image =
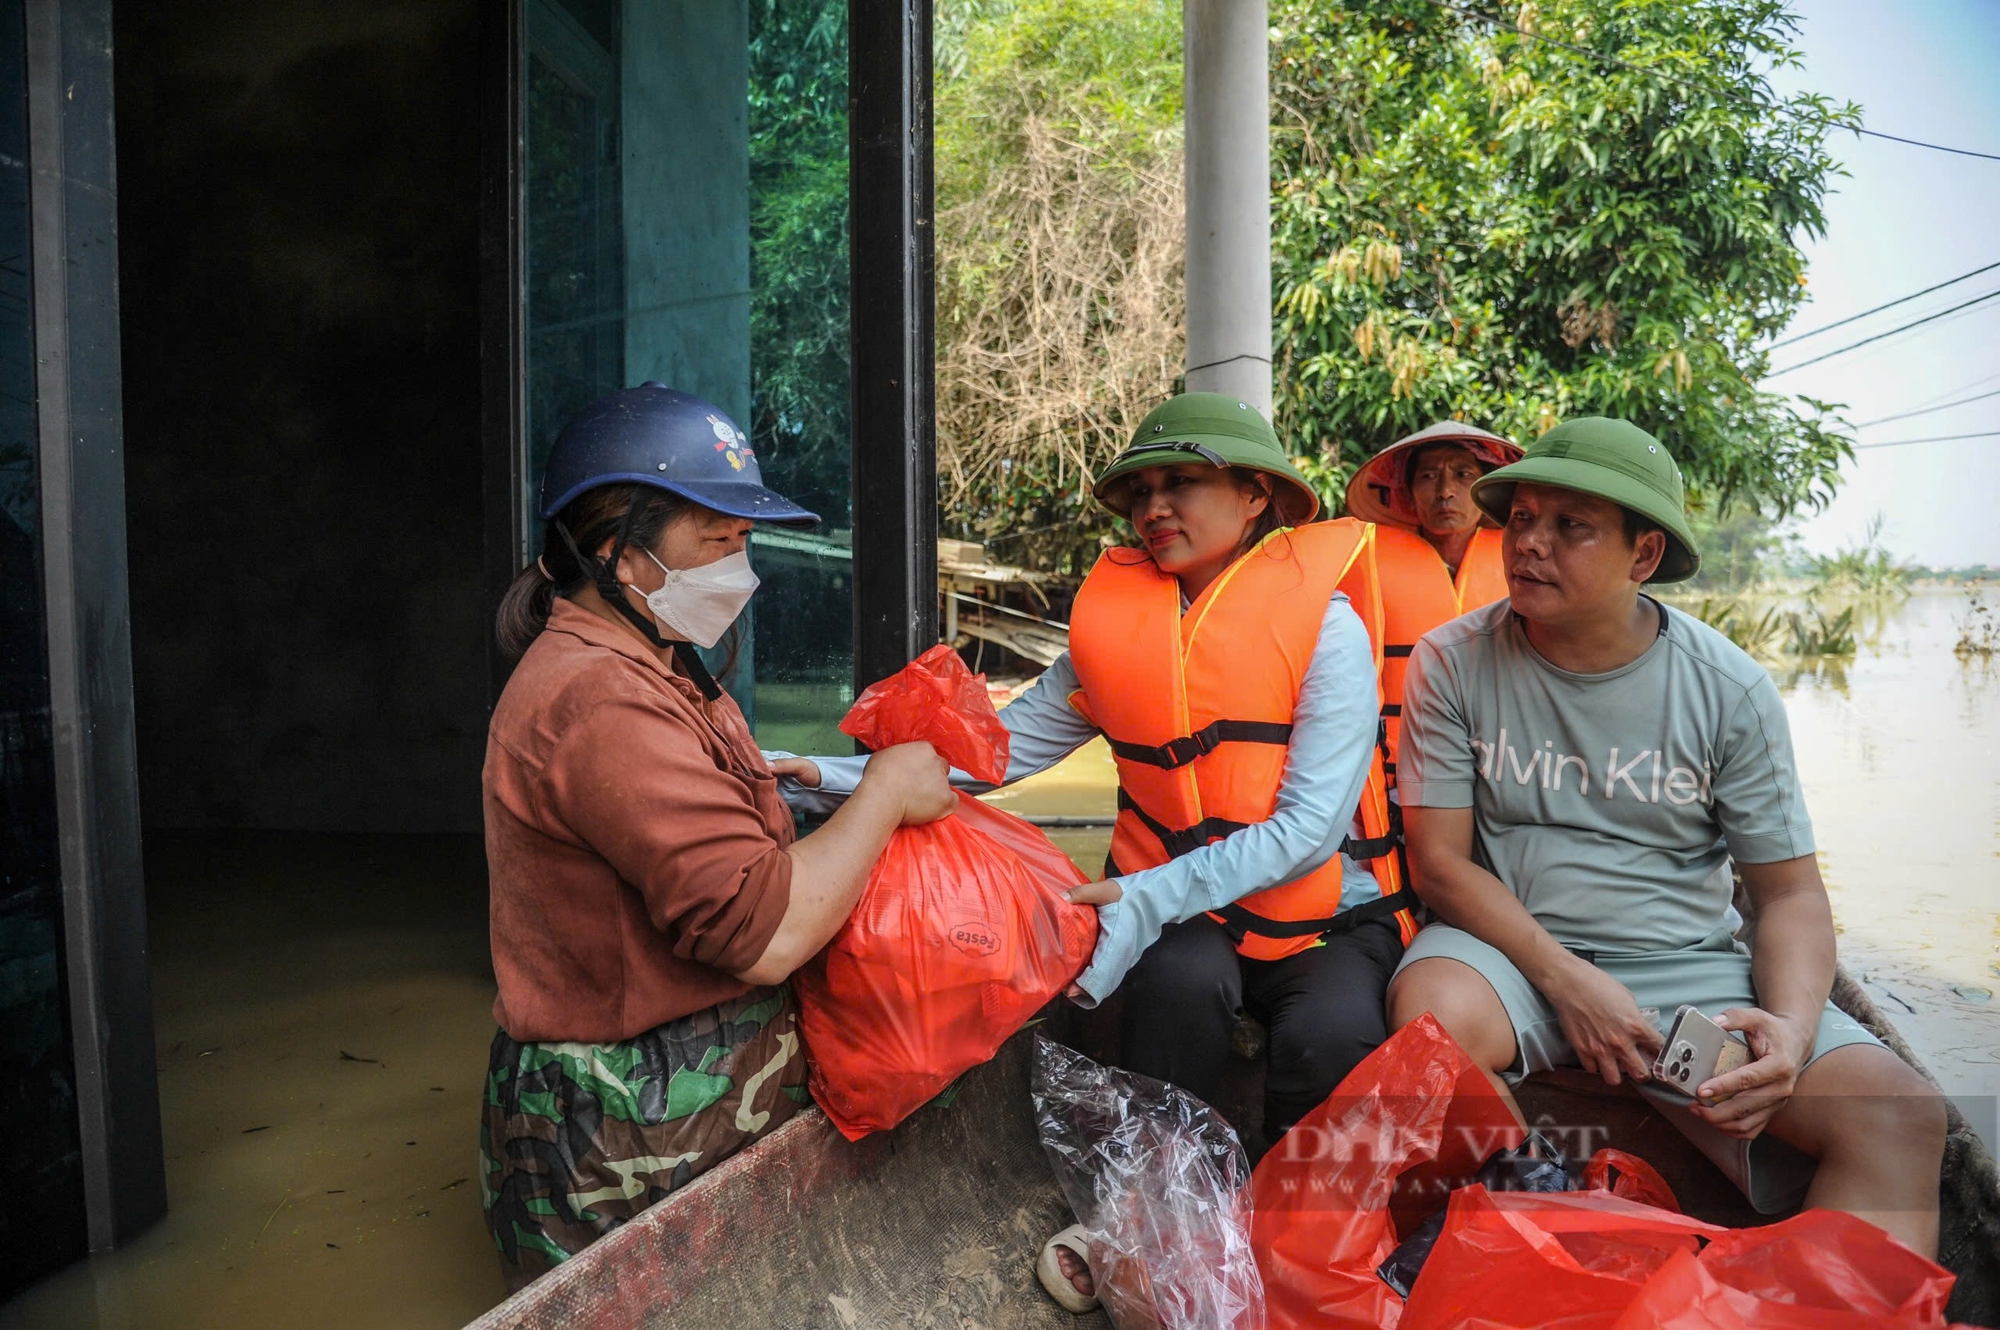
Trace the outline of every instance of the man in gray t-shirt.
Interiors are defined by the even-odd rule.
[[[1834,934],[1780,699],[1766,672],[1714,630],[1639,593],[1643,584],[1691,577],[1698,565],[1673,461],[1649,434],[1625,422],[1586,417],[1551,429],[1517,463],[1481,478],[1474,500],[1501,525],[1510,598],[1440,627],[1418,643],[1406,678],[1399,780],[1414,887],[1442,921],[1427,926],[1408,949],[1388,993],[1392,1026],[1431,1012],[1500,1085],[1555,1065],[1580,1064],[1614,1085],[1629,1077],[1765,1211],[1804,1202],[1857,1212],[1921,1252],[1935,1251],[1944,1108],[1926,1081],[1827,1001],[1835,962]],[[1701,1104],[1647,1081],[1663,1037],[1641,1008],[1671,1012],[1686,1003],[1747,1038],[1754,1061],[1696,1088]],[[1760,918],[1755,956],[1737,943],[1729,867],[1732,858]],[[1764,1147],[1764,1130],[1804,1155]]]
[[[1401,797],[1410,806],[1475,809],[1475,861],[1512,890],[1533,917],[1566,948],[1605,953],[1644,953],[1712,945],[1727,947],[1738,924],[1726,864],[1791,860],[1814,852],[1781,700],[1767,672],[1711,627],[1645,598],[1655,636],[1637,657],[1610,670],[1585,675],[1560,668],[1537,653],[1507,600],[1468,614],[1426,635],[1412,658],[1403,716],[1408,749],[1399,773]]]

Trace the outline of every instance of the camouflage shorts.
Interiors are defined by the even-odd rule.
[[[806,1069],[791,990],[783,987],[755,989],[742,997],[656,1027],[629,1041],[607,1044],[517,1042],[500,1030],[492,1044],[481,1131],[481,1189],[488,1222],[511,1288],[516,1290],[788,1119],[806,1101]]]

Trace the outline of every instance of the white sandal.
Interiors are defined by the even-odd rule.
[[[1088,1232],[1082,1224],[1072,1224],[1050,1238],[1041,1250],[1036,1268],[1039,1281],[1052,1298],[1072,1314],[1083,1314],[1098,1309],[1100,1302],[1096,1296],[1082,1294],[1063,1273],[1057,1254],[1059,1247],[1066,1247],[1088,1266],[1090,1259]]]

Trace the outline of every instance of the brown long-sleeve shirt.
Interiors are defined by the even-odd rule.
[[[778,928],[790,897],[792,819],[738,707],[726,696],[705,707],[693,683],[668,669],[634,635],[559,597],[546,629],[525,654],[501,696],[491,721],[483,781],[497,1021],[516,1040],[608,1042],[620,1040],[748,991],[732,973],[758,961]]]

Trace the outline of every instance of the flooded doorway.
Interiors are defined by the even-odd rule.
[[[930,546],[899,535],[928,489],[928,186],[880,192],[902,215],[849,246],[848,7],[838,1],[379,0],[351,5],[116,3],[117,130],[126,507],[140,783],[170,1207],[167,1220],[110,1256],[72,1267],[0,1308],[0,1325],[210,1323],[219,1316],[300,1324],[458,1324],[499,1295],[472,1177],[479,1072],[491,1029],[477,779],[495,673],[488,652],[494,569],[522,566],[538,460],[571,399],[648,377],[694,387],[742,418],[770,480],[828,516],[822,532],[757,543],[765,612],[732,680],[767,743],[824,748],[853,689],[864,604],[888,660],[932,634]],[[849,369],[863,348],[899,367],[871,408],[895,419],[867,436],[897,464],[874,483],[873,541],[903,579],[869,594],[855,572],[853,419],[868,416]],[[900,79],[872,160],[908,181],[929,136]],[[910,61],[907,5],[856,5],[855,28],[883,34],[877,65]],[[872,332],[850,324],[850,264],[878,263]],[[494,384],[521,409],[495,413]]]
[[[0,1309],[9,1326],[304,1321],[347,1322],[359,1286],[382,1323],[462,1321],[500,1293],[470,1192],[478,1076],[491,1026],[477,788],[489,691],[481,578],[479,21],[471,0],[335,6],[170,2],[114,5],[124,465],[135,712],[157,1038],[145,1061],[159,1070],[169,1215],[111,1255],[73,1266]],[[304,1251],[341,1265],[300,1269]]]
[[[292,0],[248,7],[214,0],[115,3],[120,269],[130,576],[141,805],[145,829],[475,833],[488,692],[481,574],[478,14],[470,0],[327,6]]]

